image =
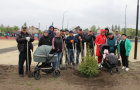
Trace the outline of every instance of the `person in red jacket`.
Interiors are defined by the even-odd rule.
[[[96,46],[97,44],[96,52],[96,56],[98,56],[98,67],[101,68],[101,65],[102,57],[100,53],[100,50],[99,50],[102,44],[105,44],[106,42],[105,30],[103,29],[101,29],[100,33],[101,34],[97,36],[95,42]]]

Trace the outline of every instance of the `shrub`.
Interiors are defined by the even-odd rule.
[[[87,53],[87,54],[84,58],[84,60],[79,67],[79,71],[87,77],[92,77],[98,74],[99,72],[97,63],[97,59],[96,61],[94,54],[93,56],[91,56],[91,52],[89,52],[93,50],[89,50]]]

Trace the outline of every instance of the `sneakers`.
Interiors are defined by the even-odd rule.
[[[129,68],[126,68],[126,71],[129,71]]]
[[[125,66],[123,66],[122,69],[125,69]]]

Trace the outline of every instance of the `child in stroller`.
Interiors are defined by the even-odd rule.
[[[101,54],[103,58],[103,62],[102,66],[110,70],[110,74],[112,75],[112,71],[113,73],[112,69],[116,69],[116,72],[119,73],[120,73],[118,67],[117,69],[118,59],[116,55],[113,54],[115,53],[109,53],[109,45],[107,44],[103,44],[100,48],[100,54]]]

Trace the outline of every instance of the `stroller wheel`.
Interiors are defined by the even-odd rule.
[[[56,78],[60,76],[60,71],[59,70],[55,70],[53,74],[54,77]]]
[[[116,73],[120,74],[120,72],[118,68],[116,68]]]
[[[33,74],[32,74],[36,80],[39,80],[41,78],[40,71],[36,71],[32,73],[35,73]]]
[[[111,69],[110,71],[110,75],[112,75],[113,71]]]

